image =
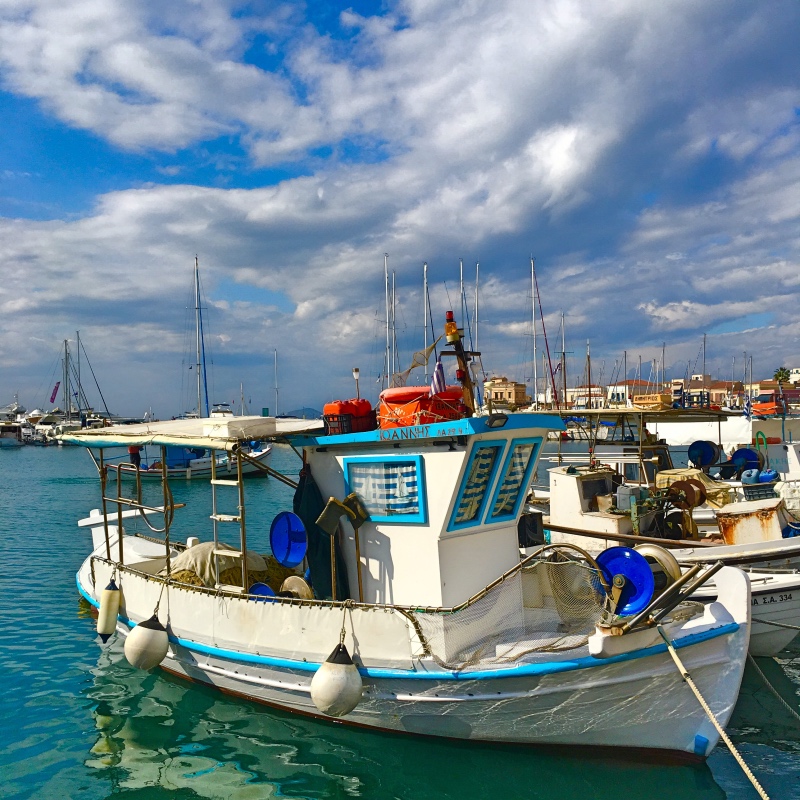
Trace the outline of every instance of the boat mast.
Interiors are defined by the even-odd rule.
[[[399,371],[397,345],[396,318],[396,273],[393,269],[392,274],[391,297],[391,318],[392,322],[391,341],[392,346],[391,371],[392,377]]]
[[[80,335],[79,331],[76,331],[77,366],[77,408],[79,419],[81,415],[81,410],[82,388],[80,366],[80,352],[81,348],[80,341]]]
[[[588,393],[588,408],[592,410],[592,391],[591,370],[590,347],[590,342],[587,338],[587,379],[588,387],[587,385]]]
[[[459,260],[460,286],[460,314],[463,328],[467,328],[465,316],[465,296],[464,292],[463,269],[463,258]]]
[[[531,255],[530,261],[531,269],[531,297],[532,303],[531,307],[532,315],[532,338],[533,356],[532,360],[533,366],[533,408],[538,410],[538,378],[536,324],[535,301],[535,264],[534,259]]]
[[[383,387],[382,381],[382,388],[387,388],[390,386],[389,377],[391,369],[390,354],[390,313],[389,290],[388,257],[388,253],[384,253],[384,271],[385,293],[385,333],[386,337],[385,350],[385,367],[384,376],[387,384]]]
[[[475,294],[474,317],[474,323],[475,333],[474,346],[476,351],[480,351],[479,344],[479,329],[478,331],[479,319],[479,262],[476,262]]]
[[[278,359],[277,348],[274,351],[274,378],[275,388],[275,412],[274,416],[278,417],[279,411],[279,398],[278,375]]]
[[[68,340],[64,339],[64,346],[63,373],[63,393],[65,406],[64,407],[65,422],[71,423],[71,404],[70,391],[69,368],[69,355]]]
[[[561,316],[562,351],[562,375],[563,397],[564,407],[567,408],[567,386],[566,363],[565,336],[565,316],[562,309]]]
[[[195,257],[194,279],[195,301],[196,335],[196,370],[197,414],[198,418],[202,417],[202,379],[201,370],[202,366],[201,357],[201,325],[199,273],[199,267],[198,256]]]
[[[427,269],[427,262],[423,262],[423,317],[424,339],[424,351],[426,354],[424,369],[425,379],[425,385],[428,385],[428,366],[427,349],[428,343],[427,330],[428,308],[428,292]]]
[[[703,341],[702,381],[701,400],[701,405],[706,405],[705,396],[706,398],[706,379],[705,375],[706,371],[706,335],[704,332]]]

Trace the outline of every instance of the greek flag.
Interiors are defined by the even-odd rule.
[[[434,396],[446,390],[446,385],[443,367],[440,358],[437,358],[433,373],[429,395]]]
[[[752,410],[752,406],[750,397],[748,396],[745,400],[743,410],[743,414],[747,420],[751,420]]]

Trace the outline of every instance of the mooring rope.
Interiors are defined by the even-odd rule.
[[[661,625],[657,625],[656,628],[664,641],[673,660],[681,674],[683,679],[690,688],[722,739],[735,758],[755,789],[763,800],[769,800],[769,797],[747,765],[735,746],[717,719],[698,689],[690,674],[682,662],[672,642],[663,629]]]
[[[800,722],[800,713],[793,709],[771,684],[757,663],[752,655],[748,652],[748,660],[759,675],[766,686],[793,717]]]
[[[786,623],[783,623],[761,619],[753,619],[753,622],[762,624],[771,625],[777,627],[800,631],[800,626],[791,625]]]

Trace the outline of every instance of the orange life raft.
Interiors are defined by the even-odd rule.
[[[465,416],[466,410],[463,401],[463,391],[461,386],[448,386],[443,392],[430,396],[428,388],[421,386],[386,389],[380,395],[378,414],[378,424],[382,429],[443,422],[460,419]]]

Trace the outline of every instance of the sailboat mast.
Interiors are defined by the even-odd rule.
[[[561,316],[562,351],[562,379],[563,393],[564,407],[567,408],[567,386],[566,363],[565,336],[565,316],[562,309]]]
[[[278,357],[277,348],[274,351],[274,366],[275,400],[275,412],[274,416],[278,417],[279,413],[279,398],[278,375]]]
[[[423,262],[423,317],[424,339],[424,352],[427,353],[428,340],[427,331],[428,309],[428,299],[427,262]],[[425,361],[424,371],[425,377],[425,384],[428,385],[428,359],[426,356]]]
[[[532,338],[533,356],[532,360],[533,370],[533,408],[538,410],[538,376],[537,353],[537,343],[535,303],[535,264],[534,259],[531,255],[530,261],[531,267],[531,298],[532,302],[531,306],[532,316]]]
[[[390,363],[390,314],[389,291],[388,254],[384,253],[384,273],[385,295],[385,358],[384,356],[385,365],[384,369],[385,387],[382,380],[382,388],[388,388],[390,384],[389,381],[389,375],[391,370]]]
[[[196,370],[197,416],[202,418],[202,378],[201,371],[202,367],[201,356],[201,324],[199,272],[199,263],[197,255],[195,258],[194,279],[195,301],[196,341]]]
[[[399,371],[398,364],[397,342],[396,321],[396,273],[393,269],[392,274],[391,299],[391,309],[392,329],[391,334],[392,356],[391,362],[392,364],[391,372],[392,376]]]
[[[590,347],[590,342],[587,338],[587,363],[588,403],[587,408],[592,409],[592,387],[591,370]]]
[[[475,336],[474,343],[475,350],[479,352],[479,282],[479,262],[476,262],[475,294],[474,319]]]
[[[80,335],[79,331],[76,331],[76,338],[77,360],[76,368],[77,372],[77,407],[79,418],[81,413],[82,388],[80,366],[80,353],[81,349],[80,342]]]
[[[63,388],[65,422],[71,422],[71,404],[70,391],[69,368],[69,355],[68,340],[64,339],[64,346],[63,373]]]

